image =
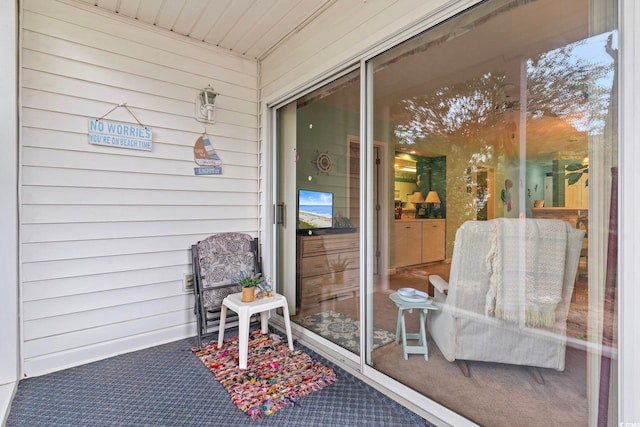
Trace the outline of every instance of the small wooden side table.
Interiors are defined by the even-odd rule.
[[[283,311],[289,349],[294,351],[292,336],[288,306],[285,297],[279,294],[274,293],[272,297],[267,297],[247,303],[241,301],[242,292],[231,294],[224,298],[222,303],[220,321],[219,325],[218,348],[222,347],[224,336],[227,309],[230,309],[238,314],[239,322],[239,369],[247,369],[247,359],[250,318],[254,314],[260,313],[261,321],[261,332],[265,335],[268,331],[268,325],[269,311],[281,307]]]
[[[395,292],[388,297],[395,303],[398,308],[398,315],[396,333],[396,344],[402,338],[404,360],[408,360],[408,354],[423,354],[425,360],[428,360],[428,348],[426,336],[426,330],[427,314],[429,310],[439,310],[436,306],[432,304],[432,300],[428,299],[422,302],[410,302],[403,299]],[[407,333],[404,315],[405,310],[412,312],[413,309],[419,310],[419,314],[420,324],[419,333]],[[408,340],[418,340],[418,345],[406,345]]]

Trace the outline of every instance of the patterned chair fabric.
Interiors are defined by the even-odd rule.
[[[257,238],[243,233],[228,232],[213,235],[192,246],[192,255],[194,274],[194,281],[195,309],[198,320],[198,342],[200,346],[201,337],[210,333],[207,327],[210,323],[219,322],[219,309],[225,296],[241,291],[234,279],[243,274],[260,273],[260,267]]]
[[[234,279],[243,274],[252,274],[255,270],[255,257],[252,248],[253,238],[247,234],[235,233],[223,233],[211,236],[197,244],[202,288],[203,305],[207,309],[220,307],[224,298],[229,294],[241,291],[238,286],[224,286],[234,284]]]

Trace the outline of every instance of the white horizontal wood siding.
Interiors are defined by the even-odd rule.
[[[234,230],[258,235],[257,63],[206,44],[196,43],[126,18],[108,15],[81,3],[28,0],[23,2],[21,89],[21,210],[20,243],[22,262],[22,323],[24,374],[30,377],[195,334],[192,294],[182,291],[183,274],[191,272],[190,245],[212,233]],[[99,118],[120,103],[125,103],[141,123],[153,130],[153,149],[149,152],[88,144],[88,120]],[[221,176],[194,176],[193,145],[206,129],[223,163]],[[220,95],[216,101],[216,124],[206,125],[194,119],[196,95],[210,83]],[[132,123],[136,120],[123,108],[118,108],[104,119]]]

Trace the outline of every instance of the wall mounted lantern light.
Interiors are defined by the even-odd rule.
[[[209,122],[213,121],[213,115],[215,102],[216,98],[219,94],[209,85],[198,95],[199,110],[199,114]]]

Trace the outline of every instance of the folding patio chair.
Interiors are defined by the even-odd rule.
[[[224,298],[230,294],[241,291],[235,279],[244,274],[261,273],[258,239],[243,233],[228,232],[213,235],[192,246],[192,257],[194,280],[195,312],[197,319],[197,330],[198,346],[202,346],[202,340],[205,336],[215,333],[220,320],[220,309]],[[237,319],[228,319],[227,324],[233,324]]]

